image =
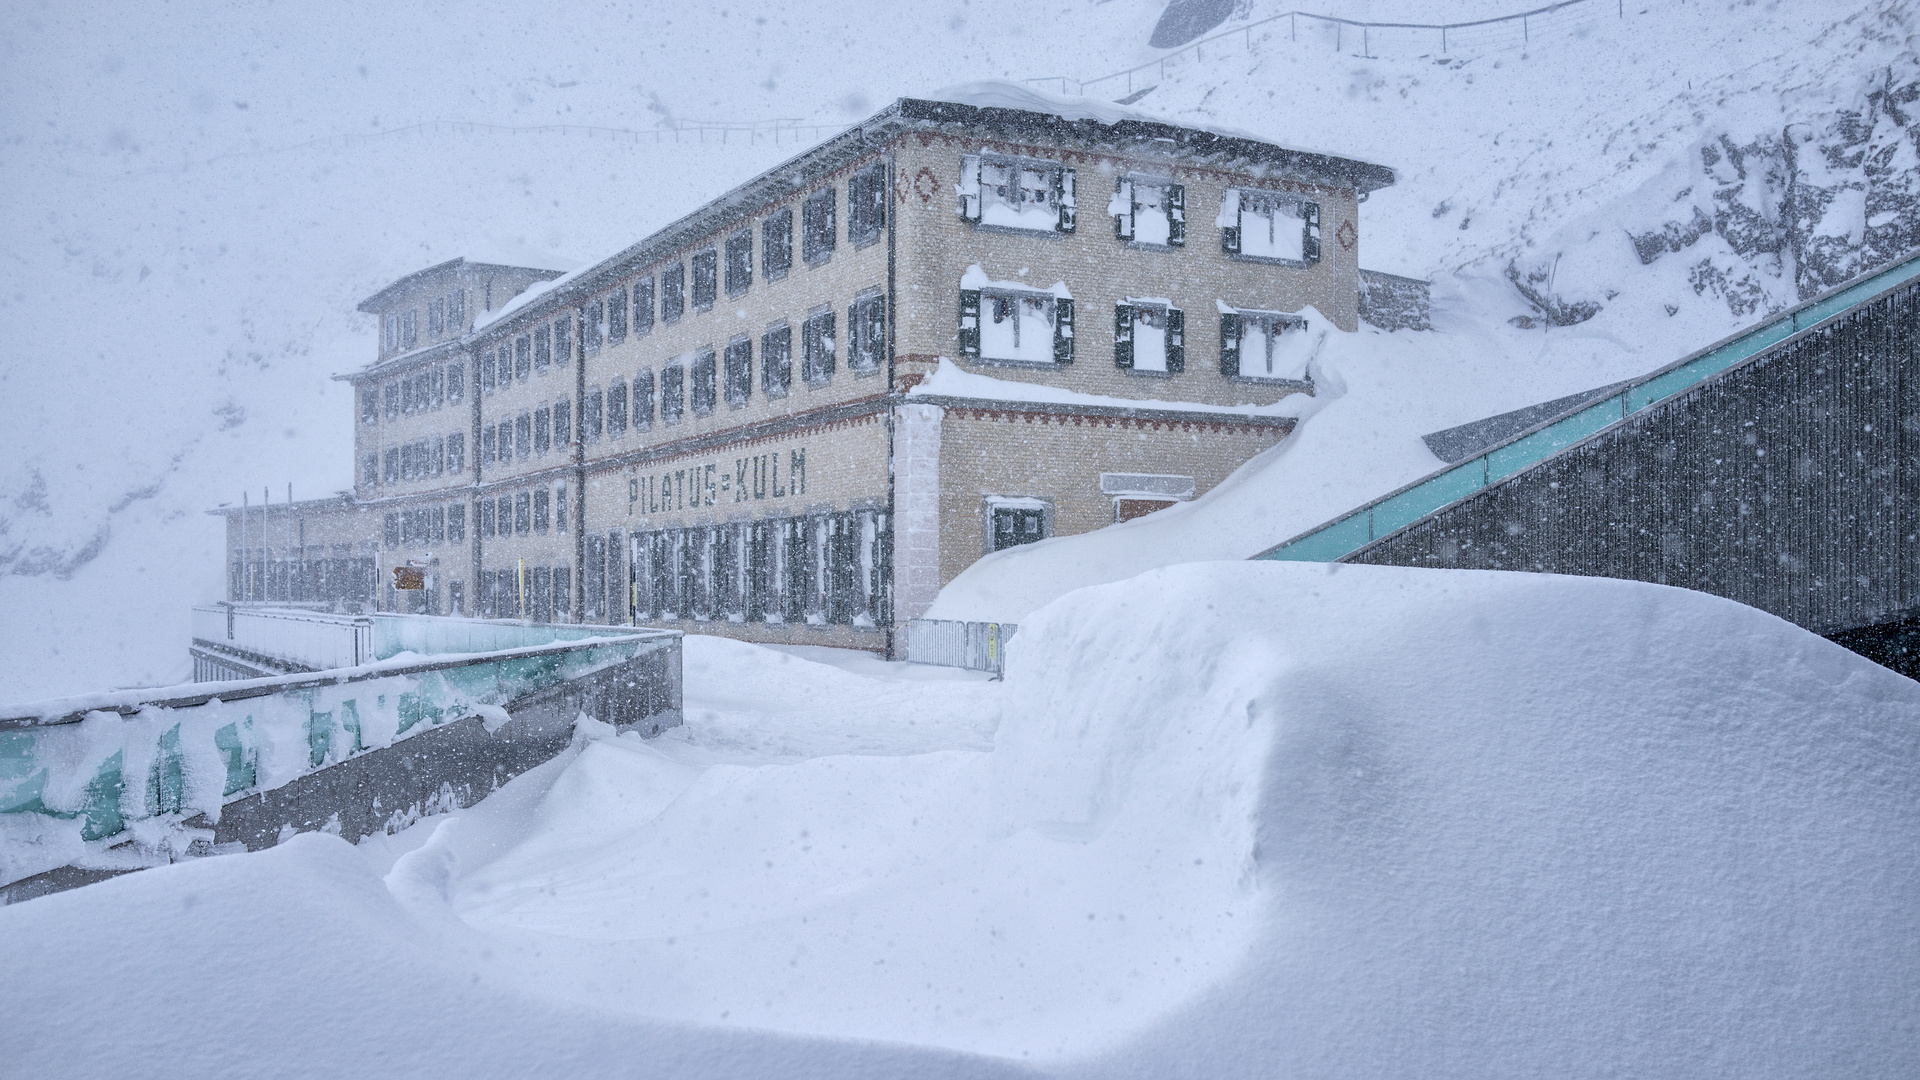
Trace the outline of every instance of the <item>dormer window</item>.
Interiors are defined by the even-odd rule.
[[[1144,246],[1175,247],[1185,245],[1185,201],[1184,186],[1162,177],[1128,174],[1118,181],[1107,212],[1115,218],[1116,237]]]
[[[981,154],[963,156],[959,190],[962,216],[982,225],[1031,231],[1074,232],[1076,214],[1074,170],[1052,161]]]
[[[1320,216],[1318,204],[1298,195],[1248,189],[1229,189],[1216,224],[1221,228],[1223,249],[1244,258],[1270,260],[1294,266],[1317,264],[1320,257]]]

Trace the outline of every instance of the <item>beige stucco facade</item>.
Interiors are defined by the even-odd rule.
[[[405,279],[362,306],[382,318],[381,359],[356,375],[356,441],[355,542],[377,550],[381,606],[404,602],[385,585],[399,562],[432,562],[440,584],[433,611],[600,622],[661,622],[751,639],[890,648],[890,628],[924,610],[938,589],[995,546],[1090,530],[1203,492],[1291,431],[1290,419],[1246,410],[1313,389],[1297,370],[1258,377],[1223,351],[1240,318],[1278,319],[1311,308],[1341,331],[1358,328],[1358,199],[1392,178],[1379,167],[1162,125],[1116,124],[905,100],[860,127],[762,176],[606,261],[519,295],[552,272],[451,264]],[[418,306],[463,287],[467,325],[436,324],[444,339],[392,351],[393,308]],[[1306,229],[1290,252],[1249,254],[1240,223],[1256,212]],[[1030,336],[1016,358],[980,336],[1006,316]],[[943,360],[992,382],[928,381]],[[404,445],[428,465],[394,472],[389,456]],[[486,273],[489,293],[475,306],[473,275]]]

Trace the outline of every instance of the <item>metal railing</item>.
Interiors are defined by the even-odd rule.
[[[291,669],[319,670],[360,666],[375,659],[374,617],[365,615],[343,615],[288,606],[258,606],[223,603],[195,607],[192,612],[192,635],[196,641],[240,651],[279,662]]]
[[[1057,84],[1062,94],[1086,95],[1089,87],[1125,79],[1123,93],[1132,94],[1144,74],[1152,73],[1157,82],[1145,84],[1149,88],[1164,79],[1169,65],[1184,59],[1204,59],[1210,51],[1216,56],[1238,43],[1246,53],[1255,50],[1256,30],[1286,30],[1288,42],[1299,41],[1303,28],[1310,34],[1331,30],[1333,48],[1344,53],[1350,43],[1359,46],[1358,56],[1373,58],[1375,45],[1385,36],[1397,37],[1412,35],[1424,46],[1447,56],[1455,45],[1527,45],[1544,24],[1557,30],[1566,28],[1555,21],[1573,9],[1592,6],[1588,10],[1604,12],[1604,0],[1565,0],[1545,6],[1486,19],[1447,23],[1371,22],[1294,10],[1259,19],[1198,39],[1141,64],[1085,80],[1062,76],[1024,78],[1028,84]],[[1616,0],[1614,16],[1625,18],[1624,0]]]
[[[1920,253],[1859,278],[1627,384],[1620,391],[1562,417],[1553,419],[1253,556],[1257,559],[1326,562],[1339,560],[1493,484],[1533,466],[1649,408],[1676,397],[1729,368],[1763,354],[1784,341],[1881,294],[1920,279]]]
[[[1018,629],[1017,624],[947,620],[916,619],[907,621],[903,627],[907,662],[992,672],[997,676],[1004,675],[1007,643]]]

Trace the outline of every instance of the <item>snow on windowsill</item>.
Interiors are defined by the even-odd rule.
[[[971,264],[963,274],[960,285],[963,290],[989,290],[1028,293],[1049,293],[1059,299],[1072,299],[1072,294],[1063,281],[1056,281],[1050,287],[1042,288],[1027,282],[991,280],[979,264]]]

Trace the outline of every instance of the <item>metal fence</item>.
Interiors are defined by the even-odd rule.
[[[192,612],[192,632],[195,644],[240,654],[239,659],[265,661],[266,666],[288,672],[357,667],[375,660],[373,616],[345,615],[288,606],[257,606],[223,603],[195,607]]]
[[[1568,34],[1598,18],[1626,18],[1624,0],[1563,0],[1557,3],[1491,18],[1448,23],[1371,22],[1294,10],[1242,23],[1171,50],[1150,61],[1086,80],[1057,75],[1023,79],[1029,84],[1057,88],[1062,95],[1086,96],[1133,95],[1159,84],[1181,61],[1217,59],[1229,53],[1252,53],[1265,41],[1316,43],[1342,53],[1371,59],[1386,55],[1453,57],[1461,53],[1525,47],[1542,34]]]
[[[1007,643],[1018,629],[1017,624],[947,620],[914,619],[904,623],[905,659],[910,662],[991,672],[998,676],[1004,675]]]

